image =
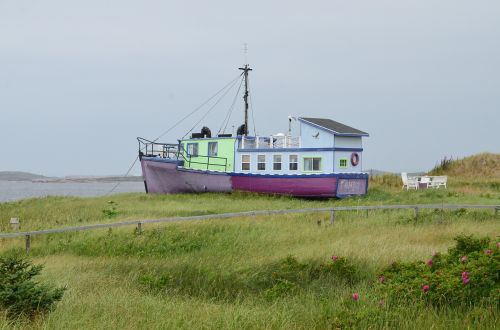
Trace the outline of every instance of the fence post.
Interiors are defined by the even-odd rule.
[[[419,208],[417,207],[415,207],[415,218],[418,218],[419,216]]]
[[[26,253],[30,253],[29,252],[31,245],[31,237],[29,234],[25,236],[25,241]]]
[[[335,221],[335,210],[332,209],[330,212],[330,225],[333,225]]]
[[[13,230],[19,230],[20,224],[19,218],[11,218],[10,220],[10,224]]]
[[[140,222],[138,222],[137,227],[137,233],[140,234],[142,233],[142,223]]]
[[[497,217],[500,209],[500,207],[495,207],[495,217]]]
[[[367,208],[366,210],[366,215],[367,219],[369,215],[369,211]]]

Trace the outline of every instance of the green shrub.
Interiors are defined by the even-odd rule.
[[[421,261],[406,263],[395,263],[384,269],[379,278],[380,283],[377,288],[379,295],[389,301],[403,301],[407,303],[422,303],[437,306],[463,306],[484,303],[499,307],[500,287],[500,258],[499,243],[489,244],[490,240],[486,238],[479,239],[471,236],[462,235],[455,238],[457,244],[448,250],[448,254],[443,255],[436,253],[425,262]]]
[[[264,296],[269,300],[273,300],[287,295],[291,293],[296,290],[297,290],[297,284],[296,284],[285,279],[278,279],[276,283],[270,288],[264,291]]]
[[[39,275],[44,265],[34,265],[29,261],[17,256],[9,256],[7,257],[0,257],[0,308],[5,311],[9,317],[14,318],[25,316],[31,318],[39,314],[45,313],[49,311],[54,307],[55,303],[61,300],[64,292],[66,288],[55,288],[50,286],[37,283],[33,278]]]
[[[108,206],[105,208],[101,210],[104,216],[109,219],[116,217],[118,214],[117,207],[117,203],[113,201],[108,201]]]
[[[458,258],[474,252],[481,252],[487,248],[491,240],[487,237],[479,239],[472,236],[460,235],[455,238],[456,243],[455,247],[453,247],[448,250],[450,257],[454,258]]]

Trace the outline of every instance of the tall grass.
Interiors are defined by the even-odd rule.
[[[47,264],[44,281],[69,286],[64,299],[53,313],[35,323],[34,327],[63,328],[118,328],[282,328],[303,329],[307,328],[364,327],[381,328],[388,326],[403,328],[435,327],[442,328],[449,324],[459,327],[463,321],[475,327],[492,328],[498,321],[498,316],[486,307],[476,306],[477,319],[469,315],[465,316],[455,309],[434,310],[425,306],[398,306],[382,308],[370,304],[371,285],[380,269],[397,260],[418,260],[426,258],[434,251],[445,251],[453,242],[453,237],[461,233],[494,236],[500,234],[493,212],[477,211],[447,212],[443,215],[431,210],[423,212],[417,221],[409,211],[363,213],[354,212],[340,213],[333,227],[328,224],[328,214],[308,214],[221,220],[163,225],[147,225],[141,235],[128,228],[34,237],[31,254],[37,262]],[[358,274],[355,281],[345,281],[344,277],[313,275],[321,264],[329,264],[332,253],[348,259]],[[287,278],[291,285],[274,289],[274,279],[282,276],[284,261],[292,255],[301,266],[290,274],[301,279]],[[2,241],[2,253],[22,253],[23,241]],[[362,298],[356,303],[349,298],[353,292],[358,292]]]
[[[460,159],[453,159],[453,157],[445,157],[430,171],[430,175],[447,175],[451,177],[472,179],[484,181],[485,179],[489,181],[500,181],[500,154],[488,153],[482,153]]]
[[[381,269],[395,261],[426,260],[434,250],[444,252],[453,244],[453,237],[464,233],[496,239],[500,234],[499,220],[491,210],[478,211],[468,210],[444,211],[438,210],[422,210],[417,219],[411,210],[390,210],[363,212],[338,212],[334,226],[329,224],[329,213],[319,213],[225,219],[197,222],[144,225],[142,234],[130,227],[38,236],[33,237],[30,255],[35,261],[46,265],[43,282],[68,287],[63,299],[52,313],[32,321],[21,319],[12,321],[0,312],[0,328],[116,328],[135,329],[139,328],[274,329],[395,328],[402,329],[497,328],[500,321],[498,311],[486,305],[435,308],[422,304],[379,305],[372,302],[377,298],[373,286]],[[367,196],[342,200],[309,200],[247,194],[154,195],[128,194],[94,198],[51,197],[0,204],[1,231],[10,230],[7,225],[9,217],[20,216],[22,229],[38,229],[100,222],[263,209],[278,209],[370,204],[459,203],[500,204],[500,192],[491,180],[451,181],[450,189],[411,191],[402,190],[396,176],[382,176],[370,180],[370,189]],[[23,239],[2,239],[0,243],[0,254],[25,253]],[[333,254],[346,261],[345,268],[331,268]],[[109,199],[116,203],[116,216],[111,217],[102,211],[109,206]],[[352,301],[351,295],[359,292],[360,300]]]
[[[10,231],[9,221],[10,217],[18,217],[21,222],[21,230],[36,230],[61,227],[139,219],[150,219],[173,216],[199,215],[256,210],[275,209],[313,208],[348,205],[393,204],[459,203],[500,204],[500,183],[493,182],[477,183],[472,182],[462,183],[453,183],[450,189],[437,189],[413,191],[402,190],[398,177],[388,175],[370,179],[370,189],[366,196],[341,200],[331,199],[316,200],[306,199],[299,199],[283,196],[264,196],[244,193],[220,194],[150,195],[135,193],[93,198],[61,197],[49,197],[30,199],[0,204],[0,231]],[[107,216],[109,201],[113,201],[116,214],[111,217]]]

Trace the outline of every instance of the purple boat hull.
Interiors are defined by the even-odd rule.
[[[304,197],[343,197],[366,194],[368,185],[368,173],[345,173],[294,175],[284,175],[247,174],[185,169],[178,166],[177,160],[143,157],[141,161],[142,172],[147,193],[161,193],[165,194],[174,193],[219,192],[244,191],[272,194],[288,195]]]

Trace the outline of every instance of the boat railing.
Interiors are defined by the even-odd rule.
[[[261,149],[284,148],[300,148],[301,141],[300,137],[292,137],[288,135],[272,135],[270,136],[258,136],[252,137],[246,136],[242,136],[239,142],[239,148],[244,149]]]
[[[203,165],[199,167],[205,167],[208,171],[212,167],[223,168],[223,172],[227,170],[227,158],[223,157],[204,155],[195,155],[189,154],[187,150],[182,145],[178,153],[178,158],[184,160],[184,167],[190,168],[194,164]]]
[[[276,135],[278,136],[273,136],[273,147],[276,148],[299,148],[300,146],[300,137],[293,137],[285,135]]]
[[[173,159],[177,158],[178,150],[178,144],[164,143],[157,142],[148,140],[140,137],[137,138],[139,145],[139,158],[146,157],[155,157]]]

